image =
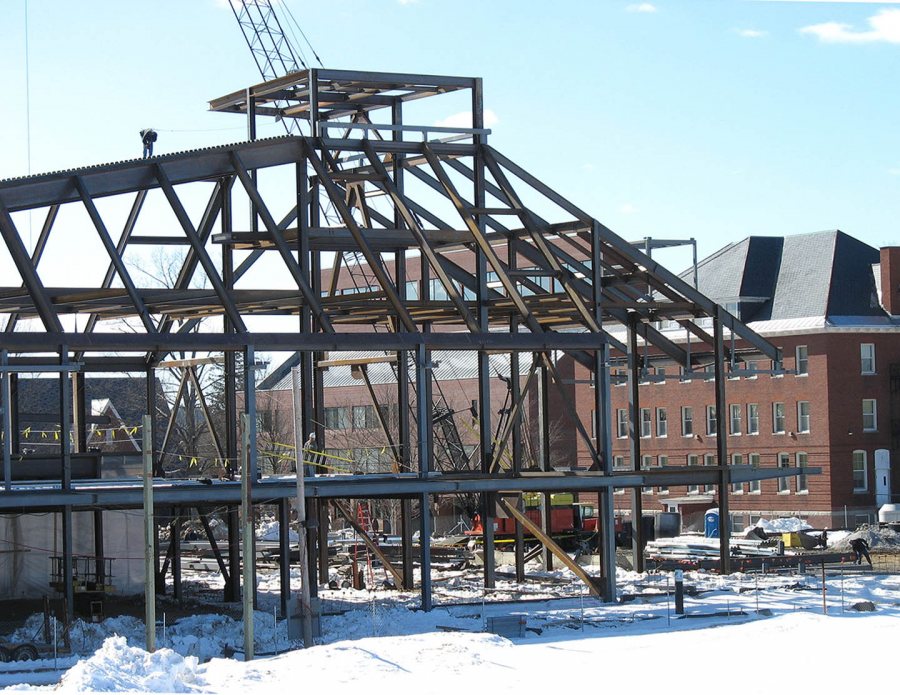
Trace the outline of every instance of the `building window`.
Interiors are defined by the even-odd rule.
[[[748,361],[746,364],[747,371],[754,372],[745,379],[758,379],[756,374],[759,370],[759,361]]]
[[[687,466],[699,466],[699,456],[692,454],[687,456]],[[687,490],[689,494],[699,494],[700,489],[698,484],[694,484],[689,485]]]
[[[419,282],[414,280],[415,281],[407,281],[405,285],[406,289],[406,298],[409,300],[419,300]]]
[[[692,367],[688,367],[680,366],[680,381],[683,383],[690,383],[693,372]]]
[[[796,492],[799,494],[808,492],[808,487],[807,474],[802,472],[796,476]],[[804,452],[796,452],[796,464],[803,472],[808,467],[808,455]]]
[[[613,471],[621,471],[626,470],[626,460],[624,456],[619,455],[613,457]],[[623,488],[615,488],[612,494],[625,494],[625,489]]]
[[[750,453],[748,456],[748,462],[751,467],[755,469],[758,469],[760,465],[760,455],[757,453]],[[759,494],[761,490],[761,481],[755,480],[748,483],[749,494]]]
[[[693,436],[693,411],[692,407],[681,407],[682,436],[688,437]]]
[[[363,405],[361,406],[353,406],[352,411],[353,424],[353,429],[373,429],[378,426],[374,406],[370,405]]]
[[[731,466],[743,466],[743,454],[736,453],[731,455]],[[743,483],[731,483],[731,492],[734,494],[743,494]]]
[[[808,374],[808,347],[804,345],[800,346],[797,346],[795,353],[795,371],[798,376],[804,376]]]
[[[791,458],[789,453],[778,453],[778,468],[789,468],[791,464]],[[786,494],[790,492],[789,487],[789,481],[787,477],[780,477],[778,480],[778,494]]]
[[[771,360],[769,366],[771,378],[782,378],[784,374],[780,366],[775,360]]]
[[[339,430],[345,430],[350,429],[351,425],[350,410],[348,407],[329,407],[325,409],[325,425],[326,429]]]
[[[649,455],[643,455],[641,458],[642,462],[641,466],[642,470],[646,471],[650,470],[653,466],[653,457]],[[653,486],[646,486],[642,488],[642,494],[653,494]]]
[[[656,419],[657,437],[663,438],[667,437],[667,412],[666,408],[656,408]]]
[[[871,343],[864,343],[860,345],[861,367],[861,374],[876,374],[875,349],[875,344]]]
[[[863,425],[863,432],[872,432],[877,431],[877,404],[875,399],[862,399]]]
[[[757,435],[759,432],[759,409],[758,404],[747,404],[748,419],[747,434],[750,435]]]
[[[773,418],[773,433],[782,434],[785,432],[785,418],[784,403],[779,403],[777,402],[772,404]]]
[[[666,369],[662,367],[655,368],[656,383],[660,384],[664,384],[666,379]]]
[[[626,438],[628,435],[628,418],[626,409],[617,409],[617,436],[620,438]]]
[[[704,454],[704,466],[716,466],[716,454]],[[705,493],[713,493],[715,490],[715,485],[705,485]]]
[[[658,458],[658,465],[661,469],[668,465],[668,457],[664,455],[660,455]],[[669,490],[668,486],[664,485],[660,485],[657,489],[659,494],[668,494]]]
[[[651,437],[652,420],[651,415],[651,409],[647,408],[640,408],[640,419],[641,425],[640,434],[641,438],[647,438]]]
[[[729,434],[734,435],[740,435],[742,431],[741,415],[742,416],[740,404],[731,404],[729,407]]]
[[[431,300],[440,301],[444,301],[449,299],[449,296],[444,286],[438,278],[434,278],[429,281],[429,291]]]
[[[867,492],[867,455],[865,451],[861,450],[855,450],[852,454],[853,488],[853,492]]]
[[[798,401],[797,406],[798,430],[799,433],[810,433],[810,405],[808,401]]]
[[[707,426],[706,431],[708,436],[716,436],[717,432],[717,427],[716,406],[707,406],[706,411],[707,419]]]

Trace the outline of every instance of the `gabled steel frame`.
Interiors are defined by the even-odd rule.
[[[0,338],[5,370],[66,365],[71,357],[83,372],[116,370],[149,374],[168,355],[224,352],[226,424],[220,456],[231,461],[237,459],[239,385],[255,442],[255,353],[264,350],[294,350],[301,375],[300,437],[326,448],[323,383],[316,365],[325,351],[377,350],[396,355],[398,374],[414,374],[412,381],[397,378],[397,402],[415,404],[414,417],[402,407],[396,431],[384,433],[396,457],[396,473],[343,481],[306,467],[310,556],[323,576],[325,499],[343,497],[394,497],[403,501],[403,583],[412,587],[412,502],[418,500],[422,605],[430,609],[430,501],[438,494],[481,492],[484,500],[485,585],[494,585],[492,522],[499,494],[568,490],[597,494],[600,510],[601,594],[615,597],[612,490],[619,486],[638,491],[644,485],[716,481],[725,510],[729,484],[746,476],[795,475],[797,470],[747,471],[722,465],[717,468],[641,471],[637,454],[630,474],[612,473],[609,365],[614,355],[627,356],[634,377],[639,343],[690,369],[706,355],[716,356],[716,402],[724,397],[725,330],[780,365],[778,350],[700,293],[486,143],[481,79],[310,69],[212,101],[213,109],[246,113],[254,134],[256,117],[275,111],[274,103],[288,103],[277,115],[307,120],[311,135],[268,139],[0,182],[0,234],[21,281],[0,289],[0,312],[9,316]],[[439,349],[473,351],[478,359],[479,460],[464,477],[435,470],[432,432],[430,351]],[[594,436],[578,416],[575,425],[593,464],[584,474],[551,470],[547,393],[551,383],[575,407],[555,364],[565,354],[589,369],[593,379]],[[91,223],[68,234],[97,234],[111,262],[97,286],[63,286],[44,277],[37,268],[55,230],[62,205],[82,205]],[[0,508],[72,509],[86,504],[140,506],[140,495],[126,485],[99,491],[71,484],[63,452],[61,491],[40,491],[6,482]],[[471,91],[472,126],[431,140],[428,128],[403,125],[404,102],[456,89]],[[187,251],[173,288],[146,287],[135,281],[125,260],[129,248],[180,245]],[[240,495],[232,482],[207,486],[169,481],[156,497],[176,506],[225,503],[234,529]],[[364,293],[342,295],[328,288],[329,253],[350,253],[364,262],[372,286]],[[513,368],[507,421],[492,420],[489,353],[508,352]],[[160,190],[178,225],[164,234],[136,236],[136,225],[154,189]],[[532,397],[541,403],[539,472],[523,466],[523,412]],[[249,286],[247,273],[263,258],[277,259],[294,288]],[[256,174],[263,169],[287,171],[295,203],[279,217],[273,206],[284,198],[265,188]],[[95,203],[103,197],[134,198],[117,241]],[[47,209],[35,250],[27,251],[12,215]],[[255,448],[250,447],[253,500],[290,498],[292,485],[256,478]],[[206,181],[210,191],[201,215],[193,220],[178,187]],[[703,346],[688,350],[653,327],[661,319],[677,320]],[[297,318],[287,331],[251,331],[247,319],[262,315]],[[229,537],[227,596],[239,596],[237,532]],[[240,192],[253,205],[249,231],[236,223],[233,197]],[[537,196],[564,219],[551,222],[529,208],[527,198]],[[65,330],[62,316],[88,314],[83,332]],[[419,297],[408,296],[409,264],[418,262]],[[350,117],[342,137],[328,137],[324,123]],[[128,320],[132,333],[101,331],[109,319]],[[524,385],[519,380],[519,361],[530,353],[533,366]],[[452,221],[433,212],[437,199],[451,203]],[[429,279],[436,278],[448,299],[432,298]],[[22,319],[38,319],[42,332],[22,331]],[[376,125],[371,115],[380,109],[390,112],[389,123]],[[199,323],[209,316],[222,320],[213,332]],[[728,537],[722,540],[722,568],[728,570]],[[243,380],[235,371],[238,351],[245,357]],[[710,316],[714,323],[712,335],[697,324]],[[719,437],[719,462],[727,462],[724,437]],[[62,405],[61,426],[71,423],[71,411]],[[523,553],[518,553],[517,572],[524,575]],[[630,407],[639,413],[637,388]],[[201,272],[209,287],[195,287]],[[537,279],[553,278],[549,289]],[[488,286],[491,273],[500,287]]]

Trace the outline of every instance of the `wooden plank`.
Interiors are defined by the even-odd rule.
[[[594,579],[581,567],[537,525],[521,512],[501,498],[496,501],[503,511],[518,521],[528,530],[558,559],[586,584],[591,593],[603,598],[602,594]]]

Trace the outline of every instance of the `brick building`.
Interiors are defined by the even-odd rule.
[[[672,465],[717,465],[717,437],[725,436],[730,465],[819,467],[821,474],[731,485],[730,509],[733,528],[739,529],[763,517],[801,516],[817,528],[851,526],[876,519],[878,506],[892,500],[890,489],[899,490],[895,461],[900,441],[900,248],[875,249],[838,230],[785,237],[751,237],[727,246],[698,264],[699,289],[783,350],[784,373],[772,372],[773,365],[734,342],[735,357],[726,364],[726,432],[716,432],[715,395],[711,383],[713,360],[689,373],[674,369],[654,354],[640,354],[635,447],[643,470]],[[704,509],[715,506],[714,489],[653,487],[642,490],[643,514],[680,510],[687,525],[696,524]],[[629,388],[624,364],[614,369],[612,401],[614,468],[630,469],[633,448],[629,436]],[[675,342],[687,343],[687,332],[675,323],[660,326]],[[580,411],[590,406],[590,395],[575,389]],[[621,493],[616,506],[624,512],[631,507],[630,496]],[[572,368],[573,382],[579,382],[579,369]]]
[[[801,516],[817,527],[840,527],[875,520],[878,506],[891,500],[888,488],[900,491],[900,477],[890,468],[900,443],[900,248],[875,249],[838,230],[785,237],[750,237],[721,249],[698,264],[699,289],[783,350],[782,371],[738,342],[728,342],[734,357],[725,364],[727,413],[725,433],[717,432],[712,355],[706,355],[690,374],[640,346],[634,446],[629,435],[629,390],[625,355],[613,353],[612,418],[614,469],[631,470],[632,446],[640,455],[640,468],[652,470],[685,465],[717,465],[717,437],[727,436],[728,463],[736,466],[820,468],[822,474],[731,485],[730,510],[733,527],[739,529],[763,517]],[[336,468],[372,472],[389,470],[392,461],[375,417],[371,398],[358,372],[343,364],[325,370],[325,446]],[[586,369],[564,357],[556,365],[568,385],[564,396],[555,388],[547,391],[552,429],[551,443],[553,467],[587,467],[590,455],[575,433],[576,417],[588,432],[594,423],[592,390]],[[435,355],[436,405],[443,401],[466,460],[476,455],[478,413],[471,410],[477,388],[474,353]],[[643,514],[679,511],[687,527],[696,526],[705,510],[717,505],[715,488],[653,486],[642,490]],[[261,411],[291,412],[289,361],[259,385]],[[379,402],[396,409],[396,370],[384,363],[367,368]],[[490,389],[493,417],[502,417],[509,374],[508,357],[491,357],[497,376]],[[365,265],[342,273],[330,290],[342,295],[367,292]],[[692,350],[687,331],[674,321],[658,325],[667,338]],[[405,286],[408,296],[418,298],[422,288],[413,263]],[[629,517],[632,499],[627,490],[616,491],[617,512]],[[532,389],[527,416],[537,420],[541,388]],[[435,457],[447,456],[447,434],[436,430]],[[283,433],[272,436],[284,441],[293,429],[281,415]],[[441,299],[441,284],[430,280],[431,296]],[[520,381],[525,381],[530,364],[519,365]],[[876,477],[876,459],[889,473]],[[553,283],[552,278],[536,276],[530,282]]]

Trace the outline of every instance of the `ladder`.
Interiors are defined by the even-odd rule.
[[[373,529],[368,505],[358,501],[356,509],[356,520],[359,527],[377,544],[377,534],[373,533]],[[365,555],[366,575],[368,579],[368,585],[374,588],[374,573],[372,563],[371,555],[367,547],[363,543],[363,551]],[[355,542],[354,546],[353,567],[354,574],[353,583],[356,588],[363,588],[355,585],[359,584],[358,576],[361,557],[360,544]]]

